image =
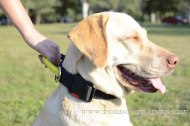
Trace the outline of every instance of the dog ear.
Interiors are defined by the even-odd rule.
[[[108,15],[104,14],[97,14],[90,16],[83,20],[74,28],[69,32],[68,36],[71,41],[76,45],[79,50],[93,62],[96,67],[103,67],[106,65],[107,59],[107,48],[106,29],[106,24],[108,20]]]

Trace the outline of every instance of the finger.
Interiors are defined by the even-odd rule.
[[[42,58],[43,56],[42,55],[38,55],[38,57],[41,63],[45,65],[45,69],[47,67],[44,63]]]
[[[62,54],[58,53],[55,60],[55,64],[57,67],[60,63],[61,59],[61,55]]]
[[[43,56],[42,55],[38,55],[38,57],[41,63],[44,64],[42,58]]]
[[[58,46],[57,45],[54,49],[54,52],[51,54],[54,54],[54,56],[50,58],[53,59],[51,61],[54,65],[58,66],[60,62],[61,58],[60,50]]]
[[[45,68],[47,68],[47,67],[43,61],[42,57],[44,57],[42,55],[38,55],[38,57],[41,63],[45,65]]]

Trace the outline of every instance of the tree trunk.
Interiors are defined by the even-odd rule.
[[[188,22],[190,25],[190,4],[188,7]]]
[[[155,23],[156,21],[156,13],[152,12],[151,15],[151,23]]]
[[[81,0],[82,4],[82,9],[83,19],[87,17],[88,15],[89,5],[87,1],[85,0]]]
[[[35,22],[36,24],[40,24],[41,22],[41,14],[37,14],[36,17]]]

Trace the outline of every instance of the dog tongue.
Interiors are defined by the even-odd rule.
[[[149,79],[154,87],[157,89],[163,94],[166,92],[166,88],[162,83],[160,78],[156,78],[154,79]]]

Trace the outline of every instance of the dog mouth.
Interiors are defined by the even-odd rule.
[[[138,74],[133,72],[127,68],[127,65],[120,65],[116,66],[117,69],[118,79],[122,85],[133,90],[135,90],[141,92],[148,92],[153,93],[158,91],[159,90],[163,95],[166,91],[166,88],[162,83],[160,79],[160,78],[156,77],[158,78],[149,78],[143,77],[139,75]]]

